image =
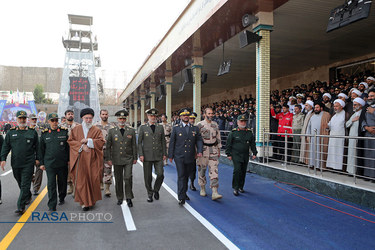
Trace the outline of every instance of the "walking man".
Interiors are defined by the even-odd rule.
[[[164,131],[163,126],[156,123],[156,117],[158,113],[158,110],[153,108],[146,111],[148,122],[140,127],[138,135],[138,151],[141,162],[143,162],[144,174],[144,179],[145,185],[148,195],[147,202],[153,202],[153,195],[156,200],[159,200],[159,191],[163,182],[164,176],[163,161],[167,159],[166,152],[166,145]],[[152,185],[152,166],[154,166],[155,170],[157,176],[153,188]]]

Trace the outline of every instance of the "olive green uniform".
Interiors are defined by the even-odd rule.
[[[34,129],[27,127],[22,131],[19,127],[15,127],[10,129],[7,134],[4,141],[1,152],[1,161],[6,161],[7,156],[11,150],[12,151],[11,158],[11,164],[13,172],[13,175],[17,182],[20,189],[20,193],[17,204],[18,210],[24,210],[26,204],[31,198],[31,194],[30,190],[32,178],[34,170],[35,161],[39,159],[39,149],[38,134]]]
[[[164,179],[163,156],[166,156],[166,143],[163,125],[155,124],[155,131],[153,132],[150,122],[141,126],[139,130],[138,137],[138,150],[139,156],[143,156],[144,158],[143,166],[144,170],[144,180],[146,189],[149,196],[155,192],[159,192]],[[152,168],[153,164],[157,176],[154,184],[154,188],[152,188]]]
[[[246,171],[249,160],[250,148],[254,156],[257,154],[256,144],[255,143],[255,139],[252,132],[247,128],[241,130],[238,128],[234,128],[229,134],[227,139],[226,148],[226,153],[228,157],[232,157],[233,164],[234,164],[232,184],[232,188],[235,190],[243,189],[245,183]]]
[[[106,143],[105,160],[107,161],[111,161],[114,166],[115,185],[116,195],[118,200],[124,200],[123,182],[125,182],[125,193],[126,199],[133,199],[134,197],[132,190],[132,173],[133,161],[137,159],[137,154],[136,141],[135,130],[127,126],[124,127],[124,134],[121,133],[120,128],[118,126],[109,130]]]
[[[40,140],[40,165],[44,165],[46,170],[47,175],[48,199],[49,197],[48,206],[51,209],[56,209],[57,201],[56,178],[57,182],[59,197],[59,201],[64,201],[67,191],[67,181],[68,171],[67,166],[69,159],[69,144],[67,143],[68,137],[68,129],[59,127],[56,130],[46,129],[42,132]]]

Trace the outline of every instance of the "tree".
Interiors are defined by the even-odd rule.
[[[44,90],[43,91],[43,86],[38,84],[35,87],[33,92],[35,103],[38,104],[44,103],[45,99],[45,96],[43,92]]]

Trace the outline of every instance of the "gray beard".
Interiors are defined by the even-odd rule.
[[[120,123],[119,121],[118,124],[120,126],[125,126],[126,123],[124,122]]]
[[[237,126],[241,129],[243,129],[247,126],[245,125],[243,126],[239,125]]]
[[[89,129],[93,126],[92,123],[87,124],[86,122],[82,122],[82,126],[83,126],[88,129]]]
[[[18,126],[22,128],[24,128],[28,125],[25,123],[18,123]]]

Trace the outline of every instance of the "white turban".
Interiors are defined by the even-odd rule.
[[[362,92],[355,88],[352,90],[352,93],[354,93],[358,95],[360,97],[362,94]]]
[[[310,100],[307,100],[306,103],[307,104],[311,106],[312,107],[314,107],[314,102]]]
[[[348,96],[346,94],[342,93],[341,92],[338,96],[338,97],[342,97],[346,99],[348,99]]]
[[[322,96],[325,97],[325,96],[328,97],[330,100],[332,98],[330,94],[328,93],[326,93]]]
[[[368,88],[368,84],[366,82],[362,82],[358,85],[364,85],[366,90]]]
[[[336,102],[339,103],[344,109],[345,105],[345,102],[344,101],[340,99],[337,99],[333,102],[336,103]]]
[[[367,78],[367,80],[375,81],[375,78],[370,76],[370,77]]]
[[[362,106],[364,106],[366,102],[361,98],[359,97],[356,98],[352,101],[355,102],[361,105]]]

